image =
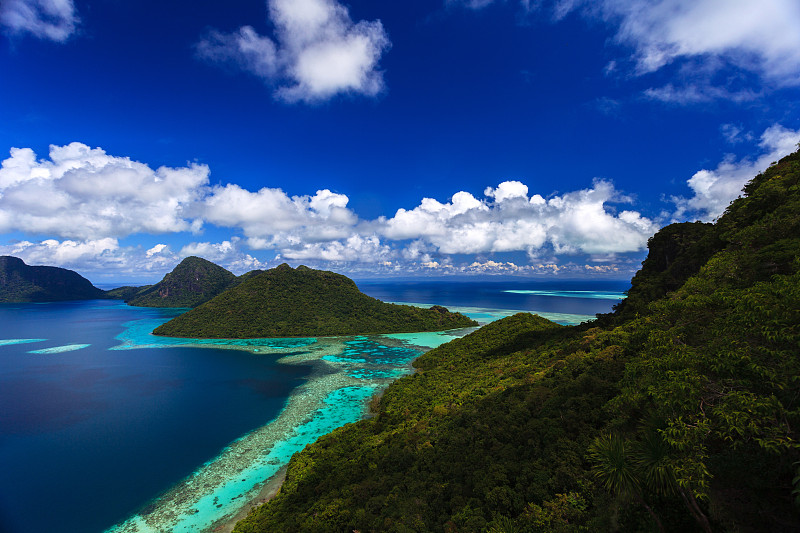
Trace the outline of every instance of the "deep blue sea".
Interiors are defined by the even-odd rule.
[[[285,411],[287,421],[274,422],[276,436],[267,447],[275,452],[284,445],[283,462],[304,444],[313,411],[318,433],[361,417],[363,399],[393,378],[408,371],[408,363],[422,351],[360,338],[353,341],[310,341],[263,349],[250,347],[250,351],[212,347],[175,346],[158,339],[159,347],[148,347],[148,331],[177,313],[172,310],[132,308],[114,300],[39,304],[0,304],[0,533],[100,533],[149,508],[148,503],[216,457],[232,442],[270,423]],[[386,301],[586,315],[609,311],[628,283],[559,283],[358,282],[363,292]],[[356,407],[336,412],[334,403],[347,401]],[[148,531],[138,525],[119,531]],[[289,414],[287,406],[290,396],[296,399]],[[319,360],[307,360],[315,349]],[[333,374],[335,368],[343,369],[340,378]]]

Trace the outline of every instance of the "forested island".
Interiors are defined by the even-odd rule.
[[[335,336],[386,333],[436,331],[479,325],[474,321],[459,313],[453,313],[438,305],[428,309],[405,305],[389,304],[363,294],[352,280],[343,275],[300,266],[295,270],[285,263],[272,269],[250,275],[240,283],[235,283],[212,299],[156,328],[153,334],[177,337],[210,338],[250,338]]]
[[[754,178],[715,224],[681,224],[665,227],[649,241],[649,253],[623,304],[592,323],[563,328],[534,315],[520,314],[495,322],[427,353],[415,360],[416,373],[392,383],[380,400],[374,417],[336,430],[294,456],[279,494],[235,526],[238,533],[308,531],[390,531],[499,532],[524,531],[800,531],[800,434],[800,186],[800,153],[793,153]]]
[[[11,256],[0,256],[0,303],[23,302],[40,302],[99,299],[107,297],[106,292],[94,286],[90,281],[71,270],[49,266],[29,266],[21,259]]]

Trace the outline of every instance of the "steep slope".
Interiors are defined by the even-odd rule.
[[[794,153],[755,178],[715,225],[667,227],[651,240],[651,251],[640,279],[639,301],[606,327],[558,327],[526,314],[507,318],[425,354],[415,362],[418,372],[391,385],[382,397],[376,417],[336,430],[293,457],[281,493],[237,525],[235,532],[310,531],[800,531],[800,471],[800,380],[800,153]]]
[[[209,261],[195,256],[186,258],[180,263],[158,283],[136,293],[127,303],[133,306],[158,307],[195,307],[211,299],[221,293],[235,282],[236,278],[231,272]]]
[[[39,302],[77,300],[97,299],[106,297],[104,291],[95,287],[85,278],[73,271],[57,267],[47,266],[28,266],[21,259],[10,256],[0,256],[0,302]]]
[[[345,276],[331,272],[315,270],[301,266],[296,269],[285,264],[253,276],[193,310],[179,316],[155,330],[154,334],[180,337],[235,338],[324,336],[442,330],[478,325],[459,313],[451,313],[441,307],[426,309],[385,303],[361,293],[354,282]]]

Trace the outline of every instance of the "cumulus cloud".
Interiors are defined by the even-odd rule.
[[[76,31],[79,21],[74,4],[72,0],[4,0],[0,5],[0,24],[13,34],[30,34],[38,38],[60,42],[64,42]]]
[[[526,184],[510,180],[485,189],[482,198],[461,190],[446,202],[424,197],[416,208],[398,210],[393,217],[362,221],[348,206],[348,196],[324,188],[311,195],[288,196],[282,189],[265,187],[253,192],[234,184],[209,186],[209,167],[193,164],[178,168],[154,168],[77,142],[64,146],[51,146],[48,159],[41,159],[29,148],[14,148],[0,167],[0,233],[16,232],[45,240],[27,240],[4,246],[5,252],[41,263],[100,269],[104,266],[123,272],[168,270],[183,256],[198,255],[240,272],[267,265],[254,252],[270,249],[280,260],[315,261],[370,265],[395,271],[409,264],[439,271],[453,267],[451,256],[462,254],[516,254],[534,261],[545,255],[576,254],[606,256],[642,250],[656,228],[655,223],[634,210],[617,211],[614,204],[632,202],[606,181],[596,180],[591,188],[548,197],[530,193]],[[234,234],[219,242],[192,242],[179,249],[170,247],[177,240],[155,240],[147,246],[121,246],[118,241],[133,235],[199,233],[205,225],[219,229],[230,228]],[[780,130],[765,133],[765,143],[778,142]]]
[[[324,243],[305,243],[296,248],[282,249],[281,257],[291,260],[319,260],[335,262],[350,262],[391,264],[390,258],[394,257],[394,253],[389,246],[381,243],[379,237],[375,235],[362,236],[355,234],[343,240]]]
[[[119,248],[118,240],[111,238],[78,242],[70,240],[60,241],[53,239],[49,239],[36,243],[28,241],[23,241],[4,247],[4,254],[22,257],[28,264],[49,264],[70,265],[81,264],[87,259],[95,259],[100,256],[111,257]]]
[[[417,239],[412,243],[413,257],[432,250],[446,254],[470,254],[492,252],[527,251],[532,255],[549,243],[559,253],[621,253],[641,250],[657,228],[654,222],[633,211],[623,211],[617,215],[606,209],[606,204],[629,200],[618,193],[610,182],[597,179],[592,188],[568,193],[547,200],[538,194],[528,197],[528,187],[517,181],[509,181],[485,190],[486,199],[480,200],[469,193],[462,191],[455,194],[449,203],[444,204],[426,197],[420,205],[411,210],[401,209],[391,219],[381,219],[381,234],[392,240]],[[425,251],[425,244],[432,248]]]
[[[164,233],[191,230],[192,222],[188,217],[188,208],[199,199],[208,180],[209,167],[195,164],[179,168],[160,167],[154,170],[148,166],[125,157],[110,156],[103,150],[75,142],[65,146],[50,146],[49,160],[38,160],[30,148],[11,148],[10,158],[3,161],[0,170],[0,232],[18,231],[35,234],[47,234],[70,239],[97,239],[105,237],[117,238],[136,233]]]
[[[51,147],[48,160],[39,160],[30,148],[12,148],[10,156],[0,167],[0,233],[16,231],[72,239],[94,240],[105,238],[120,238],[139,233],[160,234],[199,230],[205,222],[241,230],[255,249],[290,247],[303,243],[324,242],[348,238],[358,220],[356,215],[347,208],[349,197],[324,189],[312,195],[289,196],[279,188],[263,188],[253,193],[234,184],[209,187],[209,167],[195,164],[177,168],[161,167],[154,170],[147,165],[127,158],[108,155],[104,150],[79,143]],[[151,256],[162,251],[153,248]]]
[[[152,257],[157,255],[166,253],[170,253],[168,245],[164,244],[157,244],[145,252],[146,257]]]
[[[307,242],[320,242],[344,238],[351,234],[353,225],[358,221],[356,215],[347,208],[348,197],[325,189],[316,192],[314,196],[305,195],[290,197],[279,188],[263,188],[256,192],[250,192],[236,185],[230,185],[216,187],[204,202],[204,219],[218,226],[241,228],[251,247],[257,249],[274,248]]]
[[[232,272],[238,275],[251,270],[267,268],[268,262],[261,261],[241,249],[241,239],[234,237],[229,240],[225,240],[217,243],[205,242],[196,242],[190,243],[182,247],[177,256],[182,259],[189,256],[198,256],[223,266]]]
[[[353,22],[346,7],[333,0],[268,0],[269,16],[275,28],[275,39],[260,35],[249,25],[229,34],[213,31],[196,45],[198,55],[206,60],[222,63],[232,63],[276,86],[276,96],[288,102],[319,102],[341,93],[374,96],[381,92],[384,86],[382,73],[377,69],[380,56],[390,47],[390,41],[380,21],[365,21]]]
[[[692,214],[703,220],[712,220],[721,215],[730,203],[739,196],[745,184],[757,174],[765,169],[773,162],[794,151],[800,141],[800,130],[791,130],[775,124],[764,131],[760,138],[759,146],[763,154],[755,159],[745,158],[738,160],[732,155],[727,155],[714,170],[703,169],[695,173],[687,182],[693,193],[691,198],[678,197],[672,198],[678,208],[673,217],[680,220]]]

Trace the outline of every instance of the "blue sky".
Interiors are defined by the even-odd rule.
[[[238,273],[287,261],[362,276],[513,275],[540,279],[590,277],[628,279],[645,256],[647,238],[670,221],[714,220],[750,177],[795,148],[800,138],[800,9],[797,0],[501,0],[380,2],[323,0],[152,1],[1,0],[0,9],[0,253],[19,256],[29,263],[71,267],[96,282],[157,280],[186,255],[201,255]]]

